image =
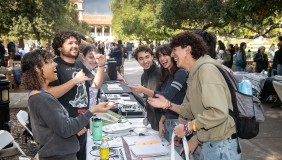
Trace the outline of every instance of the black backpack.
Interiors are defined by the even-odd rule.
[[[223,76],[229,88],[231,96],[233,108],[233,112],[230,108],[229,111],[229,115],[232,116],[235,122],[236,126],[237,133],[237,137],[244,139],[249,139],[253,138],[257,136],[259,132],[259,122],[256,117],[256,113],[258,113],[258,115],[261,111],[262,113],[263,114],[263,108],[258,98],[250,95],[247,95],[238,91],[238,83],[232,74],[228,71],[222,67],[220,67],[216,66]],[[237,149],[238,153],[242,153],[241,152],[239,144]],[[260,115],[261,116],[264,118],[264,115]],[[263,119],[261,122],[265,121]]]

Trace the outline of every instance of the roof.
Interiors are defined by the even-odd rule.
[[[104,25],[111,25],[112,23],[112,16],[104,15],[95,15],[83,14],[83,19],[81,19],[90,25],[95,25],[99,24]]]

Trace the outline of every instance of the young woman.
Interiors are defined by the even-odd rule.
[[[105,52],[103,43],[99,43],[98,49],[100,54],[104,55]]]
[[[90,84],[94,84],[89,88],[89,98],[90,96],[89,102],[89,106],[95,106],[96,104],[97,99],[96,99],[98,91],[98,90],[101,86],[103,84],[104,76],[104,72],[97,72],[98,63],[96,62],[95,55],[99,55],[98,51],[94,45],[90,44],[87,44],[83,50],[83,52],[82,59],[83,63],[89,71],[93,74],[94,78],[94,83],[90,83]],[[104,56],[99,57],[105,59],[105,56]],[[90,77],[92,76],[87,76]]]
[[[155,94],[160,94],[162,95],[171,101],[176,104],[182,104],[185,94],[187,87],[186,81],[188,74],[186,70],[182,69],[178,69],[176,63],[171,56],[172,51],[169,45],[160,45],[156,50],[156,56],[158,60],[159,64],[161,64],[161,81],[162,79],[161,87],[161,91],[154,91],[137,84],[130,86],[133,92],[137,94],[141,93],[145,94],[152,98]],[[178,121],[178,114],[170,110],[165,110],[159,122],[159,133],[160,137],[166,138],[170,142],[173,131],[173,129],[176,125]]]
[[[29,99],[28,101],[31,120],[31,124],[35,141],[39,144],[39,149],[38,151],[40,159],[45,160],[57,159],[64,160],[76,160],[76,154],[80,149],[78,140],[76,134],[79,136],[85,133],[87,129],[83,129],[89,122],[89,120],[95,112],[104,112],[111,108],[114,105],[108,105],[108,103],[102,103],[88,110],[84,113],[79,114],[76,118],[70,118],[68,112],[54,96],[47,92],[47,88],[49,83],[57,79],[56,69],[57,63],[54,62],[52,54],[44,50],[36,50],[25,54],[20,65],[23,73],[22,82],[23,87],[29,91]],[[79,81],[77,76],[73,78],[78,81]],[[83,74],[85,73],[80,72],[76,75]]]
[[[241,42],[240,45],[240,47],[237,53],[236,54],[235,62],[234,64],[235,66],[234,71],[244,71],[246,67],[246,55],[245,51],[246,47],[247,47],[245,42]]]
[[[258,53],[255,54],[253,60],[255,62],[256,62],[255,72],[259,73],[263,71],[261,70],[263,70],[267,71],[268,67],[268,57],[265,53],[265,48],[264,46],[260,46],[258,49]]]
[[[231,55],[231,59],[230,62],[229,62],[227,67],[230,68],[232,68],[233,62],[233,57],[235,53],[235,49],[233,45],[234,44],[229,44],[228,47],[228,51],[229,51]]]
[[[116,67],[118,72],[121,73],[120,67],[122,64],[122,49],[120,44],[116,44],[114,49],[112,53],[109,54],[109,56],[114,58],[117,63],[117,67]]]

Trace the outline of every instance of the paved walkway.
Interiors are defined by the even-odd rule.
[[[241,159],[244,160],[282,160],[282,108],[271,108],[271,104],[264,104],[264,107],[266,115],[266,119],[264,123],[260,125],[260,132],[257,137],[250,140],[240,140],[242,148],[242,155]],[[133,59],[130,61],[125,61],[125,78],[129,84],[140,84],[140,78],[143,70],[137,62]],[[27,93],[10,93],[10,108],[16,108],[27,107]]]

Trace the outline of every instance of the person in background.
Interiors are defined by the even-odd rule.
[[[9,60],[12,59],[13,61],[14,57],[16,51],[16,47],[14,42],[10,41],[7,45],[8,52],[9,56]]]
[[[90,83],[93,84],[89,89],[89,107],[95,106],[97,101],[97,97],[98,89],[102,86],[104,79],[104,74],[103,72],[99,72],[97,75],[98,63],[96,62],[95,55],[99,54],[97,49],[94,45],[90,44],[89,44],[85,46],[82,53],[83,53],[81,59],[82,57],[82,61],[86,68],[92,73],[94,77],[93,82]],[[106,58],[104,57],[103,57],[104,59]]]
[[[228,47],[228,49],[231,55],[231,59],[229,63],[228,61],[227,67],[229,68],[232,68],[233,64],[233,57],[235,53],[235,49],[233,45],[234,44],[229,44]]]
[[[105,53],[105,52],[104,48],[103,43],[99,43],[98,49],[100,54],[104,55]]]
[[[0,53],[1,61],[0,66],[6,66],[4,61],[4,57],[5,53],[6,53],[5,48],[3,45],[3,41],[1,39],[0,42]]]
[[[265,48],[264,46],[260,46],[258,49],[258,53],[255,54],[253,60],[255,62],[256,62],[255,72],[260,73],[264,70],[265,71],[267,71],[268,67],[268,57],[265,53]]]
[[[234,66],[235,64],[234,71],[244,71],[246,67],[246,56],[245,51],[246,47],[247,47],[245,42],[241,42],[240,45],[240,47],[237,53],[236,54],[235,61]]]
[[[160,69],[157,64],[153,61],[154,57],[154,55],[152,51],[148,46],[144,45],[139,45],[135,50],[134,56],[137,61],[144,70],[144,72],[141,77],[141,86],[142,86],[153,91],[159,91],[161,90],[160,83],[161,82],[160,77],[161,79],[160,73]],[[160,119],[162,115],[162,110],[157,108],[152,107],[147,101],[147,100],[149,96],[145,94],[144,94],[143,98],[145,106],[145,109],[147,113],[147,118],[149,122],[151,125],[152,129],[159,131],[159,125]]]
[[[130,42],[127,42],[126,48],[127,50],[127,60],[130,61],[132,56],[132,46]]]
[[[223,55],[225,51],[225,47],[224,43],[220,40],[218,40],[218,50],[217,59],[223,60],[221,59],[223,59]]]
[[[161,80],[162,78],[161,87],[161,91],[154,91],[137,84],[130,86],[134,94],[138,94],[142,93],[147,95],[149,97],[154,97],[155,94],[159,94],[163,96],[174,103],[180,105],[183,101],[187,87],[186,81],[188,74],[186,70],[177,67],[176,63],[171,56],[172,50],[168,44],[158,46],[156,49],[156,57],[158,61],[161,66]],[[165,110],[159,122],[159,135],[162,139],[164,137],[169,143],[172,137],[173,129],[176,125],[178,121],[178,114],[170,110]],[[175,148],[179,152],[182,147],[183,146],[179,146]]]
[[[277,58],[277,63],[278,61],[277,68],[277,75],[282,76],[282,46],[281,48],[282,44],[282,36],[278,37],[278,38],[280,46],[279,50],[276,52]]]
[[[155,45],[154,47],[153,41],[151,41],[149,47],[150,45],[151,50],[154,51]]]
[[[252,57],[252,53],[250,49],[249,48],[247,55],[246,54],[246,59],[251,59]]]
[[[80,114],[86,112],[89,107],[89,88],[95,84],[91,84],[93,77],[92,73],[77,59],[79,50],[79,46],[81,39],[80,35],[75,31],[60,31],[55,34],[52,45],[54,51],[57,56],[54,60],[57,64],[57,70],[58,79],[50,83],[48,88],[48,92],[55,96],[63,106],[69,113],[70,117],[76,117]],[[83,134],[77,137],[80,144],[80,150],[77,154],[78,160],[86,160],[86,141],[87,135]],[[103,54],[96,54],[94,56],[98,65],[97,73],[99,76],[101,72],[104,73],[104,66],[105,60]],[[86,126],[86,128],[80,131],[84,133],[89,126]]]
[[[110,45],[109,58],[114,58],[110,55],[113,55],[113,52],[115,48],[115,44],[116,46],[115,42],[111,42]]]
[[[279,49],[275,52],[273,62],[272,68],[273,70],[273,74],[276,75],[277,75],[277,71],[278,59],[278,52],[281,46],[280,47],[280,43],[277,43],[277,48]]]
[[[194,136],[188,141],[189,149],[189,153],[192,154],[199,143],[202,143],[202,148],[199,159],[204,160],[226,159],[239,160],[241,155],[236,151],[239,144],[237,141],[236,130],[234,119],[229,115],[228,111],[229,109],[233,110],[229,88],[223,76],[217,67],[222,67],[221,62],[213,59],[207,55],[208,51],[208,48],[201,37],[192,32],[182,32],[172,37],[170,45],[173,49],[172,56],[176,62],[177,66],[183,68],[190,73],[187,82],[187,89],[184,102],[180,105],[176,105],[161,95],[157,94],[154,96],[157,98],[148,98],[148,103],[157,108],[161,108],[174,111],[189,119],[193,119],[193,121],[180,124],[174,128],[174,133],[181,138],[186,135],[190,135],[194,131]]]
[[[31,123],[34,140],[38,143],[39,147],[38,151],[40,160],[49,160],[53,159],[68,160],[76,160],[76,152],[78,152],[80,148],[77,137],[75,135],[80,135],[82,134],[81,130],[88,124],[91,117],[95,112],[105,112],[110,109],[113,105],[109,106],[108,103],[101,103],[98,105],[75,117],[69,117],[69,113],[57,99],[53,95],[48,92],[48,84],[53,81],[58,79],[56,71],[57,64],[53,60],[53,55],[45,50],[35,50],[25,55],[22,60],[21,67],[23,74],[21,81],[24,88],[28,90],[29,95],[28,102]]]
[[[122,41],[123,40],[118,40],[118,42],[122,55],[122,62],[120,66],[120,73],[123,77],[124,75],[124,67],[125,55],[127,52],[126,48],[123,46]]]
[[[270,60],[274,60],[273,59],[275,55],[274,56],[275,50],[275,45],[273,44],[272,43],[269,49],[270,55]]]
[[[236,43],[234,47],[235,51],[235,54],[238,52],[239,48],[238,44]]]
[[[120,44],[116,44],[114,49],[112,53],[109,54],[109,56],[114,58],[117,63],[117,64],[116,68],[119,73],[121,73],[122,58],[122,48]]]

